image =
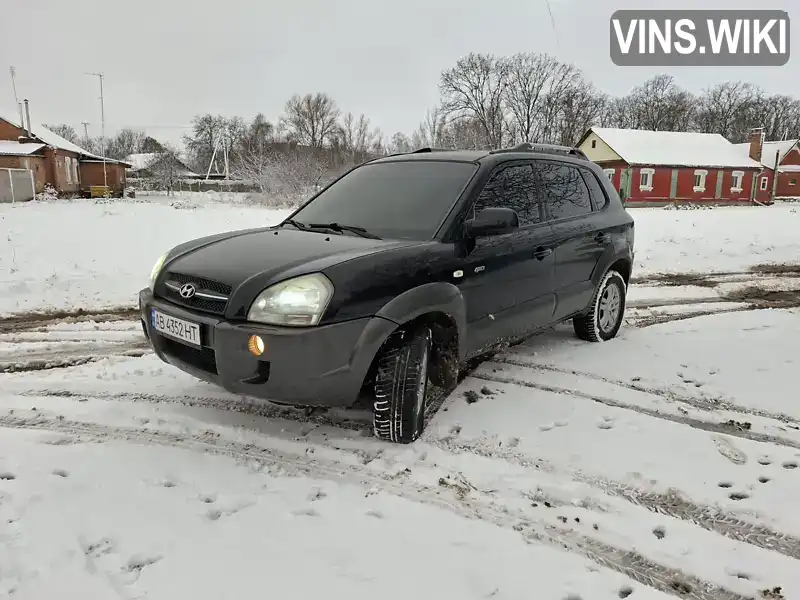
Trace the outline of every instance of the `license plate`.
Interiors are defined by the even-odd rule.
[[[158,332],[192,346],[201,348],[200,327],[198,324],[171,316],[155,309],[151,309],[151,326]]]

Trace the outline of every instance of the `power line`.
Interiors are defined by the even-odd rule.
[[[557,44],[560,49],[560,41],[553,12],[551,7],[550,0],[545,0],[548,11],[550,18],[552,27],[555,34]]]

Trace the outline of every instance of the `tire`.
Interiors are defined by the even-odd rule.
[[[588,314],[573,318],[573,327],[578,338],[591,342],[597,342],[608,341],[616,336],[622,324],[625,308],[627,286],[623,277],[618,271],[612,270],[606,273],[597,288],[591,302]]]
[[[380,352],[375,379],[373,414],[374,433],[377,438],[396,443],[410,443],[416,440],[422,432],[428,395],[428,371],[432,347],[432,335],[430,329],[426,327],[412,330],[401,330],[390,337]]]

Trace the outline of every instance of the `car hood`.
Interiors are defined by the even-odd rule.
[[[283,278],[322,270],[336,264],[383,250],[417,244],[413,241],[379,240],[358,237],[347,234],[307,232],[286,228],[265,228],[235,232],[198,239],[195,244],[184,244],[165,266],[163,271],[213,280],[230,286],[235,289],[245,282],[252,283],[261,288]]]

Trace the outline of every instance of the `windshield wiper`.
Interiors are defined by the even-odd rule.
[[[281,223],[281,226],[286,225],[286,224],[291,225],[297,228],[297,229],[306,230],[308,229],[308,226],[292,219],[287,219]]]
[[[328,229],[339,232],[348,231],[356,234],[362,237],[372,239],[383,239],[371,233],[361,227],[349,225],[344,225],[334,222],[330,223],[312,223],[306,224],[306,228],[319,228]]]

